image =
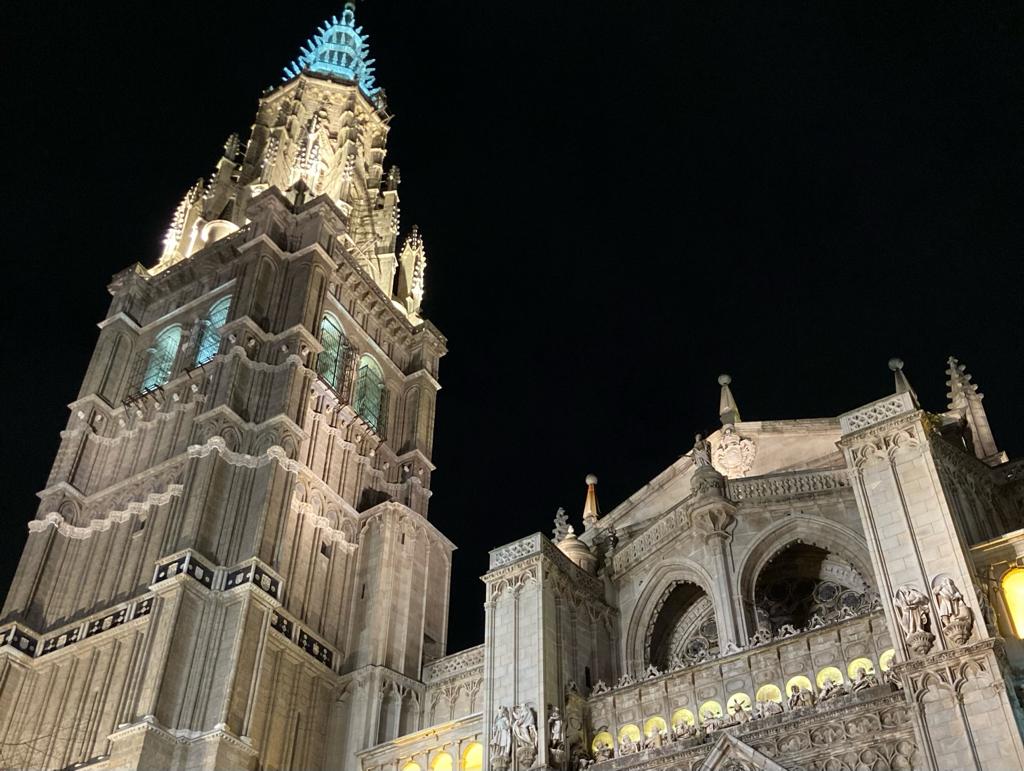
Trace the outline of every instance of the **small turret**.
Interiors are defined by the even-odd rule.
[[[577,538],[573,527],[569,525],[565,536],[558,544],[558,548],[573,562],[591,575],[596,574],[597,559],[588,546]]]

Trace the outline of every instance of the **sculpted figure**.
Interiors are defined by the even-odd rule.
[[[915,633],[928,631],[929,621],[928,600],[921,592],[911,586],[902,586],[897,591],[895,597],[895,606],[898,619],[906,634],[910,635]]]
[[[613,751],[611,747],[602,742],[598,742],[595,751],[596,758],[598,762],[607,760],[613,757]]]
[[[970,612],[965,603],[962,595],[950,577],[942,579],[935,591],[935,595],[940,621],[944,626],[954,619],[965,619]]]
[[[526,768],[531,768],[537,753],[537,734],[536,717],[532,708],[527,705],[518,705],[513,708],[512,716],[513,718],[512,733],[516,743],[516,755]]]
[[[792,685],[789,700],[789,706],[791,709],[795,709],[799,707],[800,699],[800,694],[801,688],[797,685]]]
[[[564,723],[559,710],[557,706],[551,706],[548,721],[549,746],[553,754],[564,754],[565,738]]]
[[[620,744],[619,755],[622,756],[630,754],[633,750],[633,746],[631,741],[629,737],[625,736],[620,737]]]
[[[710,447],[700,433],[695,436],[695,443],[693,449],[693,460],[696,467],[701,468],[711,465],[711,454]]]
[[[820,701],[824,701],[842,693],[842,687],[827,676],[823,681],[819,699]]]
[[[512,727],[508,708],[504,706],[499,706],[492,729],[490,741],[491,759],[491,766],[497,771],[506,771],[511,763],[512,740]]]
[[[861,691],[873,687],[878,684],[874,675],[867,675],[865,667],[858,667],[856,676],[853,681],[851,687],[853,692]]]

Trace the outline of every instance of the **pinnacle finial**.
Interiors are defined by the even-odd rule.
[[[888,363],[888,367],[894,374],[896,394],[909,393],[915,405],[919,407],[916,393],[910,384],[908,379],[903,370],[904,366],[903,360],[897,357],[891,357]]]
[[[585,479],[587,490],[583,513],[583,519],[585,530],[588,530],[595,526],[598,520],[599,512],[596,494],[596,486],[598,482],[598,478],[593,474],[588,474]]]
[[[972,382],[972,375],[967,372],[966,365],[962,364],[954,357],[950,356],[947,361],[948,409],[959,414],[960,418],[966,421],[969,432],[969,445],[979,459],[990,465],[998,465],[1006,460],[1005,453],[999,452],[982,400],[985,395],[979,392],[977,384]]]
[[[722,426],[742,421],[741,420],[737,404],[730,388],[732,380],[731,376],[723,373],[718,378],[718,382],[721,387],[719,414]]]
[[[562,541],[571,531],[571,526],[568,521],[568,517],[564,508],[559,507],[554,518],[553,541],[556,545]]]

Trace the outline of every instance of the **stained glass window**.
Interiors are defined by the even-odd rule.
[[[359,361],[353,406],[356,413],[361,417],[376,431],[380,430],[382,423],[382,411],[384,396],[384,387],[383,374],[380,367],[374,359],[368,355],[364,355]]]
[[[344,352],[347,342],[339,321],[336,317],[330,314],[326,314],[321,323],[319,338],[323,348],[317,359],[317,372],[328,384],[332,389],[339,390],[342,384],[343,372]]]
[[[212,306],[208,315],[204,321],[197,352],[196,365],[204,364],[213,359],[219,351],[220,343],[220,329],[226,322],[231,301],[231,297],[227,296],[218,301]]]
[[[156,388],[167,382],[170,377],[181,339],[181,326],[175,325],[161,331],[156,337],[153,347],[149,349],[149,356],[140,391],[148,391]]]

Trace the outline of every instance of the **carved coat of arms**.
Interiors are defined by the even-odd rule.
[[[756,452],[756,445],[753,440],[740,437],[733,425],[727,425],[723,428],[721,438],[713,453],[713,466],[726,477],[733,478],[745,476],[751,468]]]

